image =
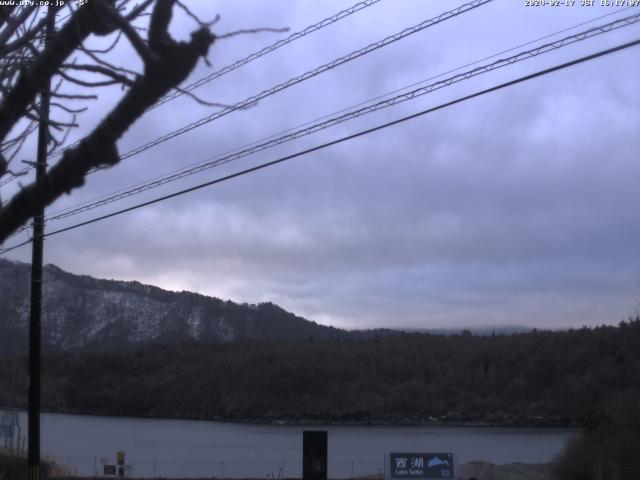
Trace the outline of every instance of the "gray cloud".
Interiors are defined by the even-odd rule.
[[[640,136],[636,135],[640,117],[635,81],[639,70],[630,52],[624,52],[501,91],[276,167],[50,239],[46,248],[47,260],[75,272],[113,278],[136,279],[173,289],[189,289],[243,302],[272,301],[311,319],[350,328],[373,326],[424,327],[466,326],[476,324],[523,323],[546,328],[618,322],[633,311],[640,283],[640,226],[637,221]],[[64,206],[138,182],[348,106],[611,10],[601,9],[530,10],[510,2],[499,2],[417,35],[266,100],[251,110],[237,113],[153,149],[91,179],[84,190],[58,203]],[[438,12],[434,5],[408,1],[383,3],[197,91],[209,100],[233,102]],[[380,123],[631,38],[629,32],[622,31],[551,56],[526,62],[431,94],[419,100],[338,127],[135,198],[150,198]],[[301,27],[348,5],[343,2],[318,3],[222,2],[221,32],[256,25]],[[122,142],[121,152],[212,112],[184,98],[159,108],[138,124]],[[211,51],[215,69],[278,37],[260,35],[221,42]],[[176,30],[191,28],[186,20],[179,20]],[[193,78],[211,71],[201,65]],[[25,250],[15,257],[29,258]]]

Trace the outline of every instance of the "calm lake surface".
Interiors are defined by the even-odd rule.
[[[54,414],[42,414],[42,454],[79,475],[93,475],[95,471],[102,472],[102,463],[114,464],[117,450],[126,451],[126,464],[131,465],[130,476],[199,477],[259,477],[302,476],[302,430],[328,430],[329,478],[340,478],[384,472],[384,454],[393,451],[408,452],[451,451],[457,454],[459,463],[482,460],[499,464],[515,462],[537,463],[550,461],[578,430],[570,428],[375,426],[308,426],[244,424],[183,420],[141,419]],[[23,433],[27,430],[26,414],[21,414],[20,419]]]

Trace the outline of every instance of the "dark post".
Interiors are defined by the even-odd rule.
[[[303,431],[303,480],[327,480],[327,431]]]
[[[120,477],[124,477],[125,469],[124,467],[125,463],[125,452],[123,451],[118,451],[117,454],[118,476]]]
[[[29,335],[29,375],[28,398],[28,480],[40,480],[40,405],[41,365],[41,326],[42,292],[43,246],[44,220],[44,209],[40,209],[33,219],[33,235]],[[49,109],[50,97],[50,81],[40,93],[40,115],[38,137],[36,171],[36,181],[40,181],[46,172]],[[55,20],[54,9],[50,6],[47,13],[48,19],[45,37],[45,43],[54,30]]]

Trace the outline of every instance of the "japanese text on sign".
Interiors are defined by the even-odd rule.
[[[390,463],[390,476],[394,479],[418,479],[425,480],[449,478],[454,479],[454,462],[452,453],[391,453],[389,457]]]

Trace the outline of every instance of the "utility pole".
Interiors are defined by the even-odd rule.
[[[33,235],[30,310],[29,339],[29,372],[28,407],[28,480],[40,480],[40,414],[41,384],[41,326],[42,292],[43,250],[44,218],[44,207],[33,216]],[[40,94],[40,103],[36,171],[36,182],[40,182],[46,174],[50,99],[50,82],[49,79]],[[48,18],[45,33],[45,48],[54,30],[55,26],[55,11],[52,7],[48,7],[47,14]]]

